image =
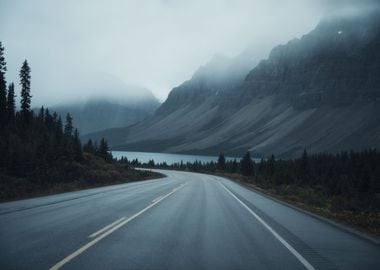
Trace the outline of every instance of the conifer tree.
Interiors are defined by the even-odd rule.
[[[275,173],[276,160],[274,154],[272,154],[268,160],[267,162],[268,166],[268,171],[271,176]]]
[[[45,111],[44,106],[41,106],[38,116],[38,119],[42,125],[44,123],[45,115]]]
[[[75,157],[73,141],[73,129],[72,118],[70,114],[68,113],[67,112],[66,119],[66,120],[63,133],[62,148],[63,146],[64,155],[63,155],[66,160],[70,161],[74,160]]]
[[[308,155],[306,149],[307,148],[305,148],[302,155],[301,162],[301,167],[302,173],[306,175],[308,171],[308,166],[309,160]]]
[[[64,129],[65,138],[66,137],[68,138],[72,136],[73,132],[73,125],[72,118],[70,114],[71,113],[67,113],[66,117],[66,121]]]
[[[87,143],[83,146],[83,151],[87,153],[94,154],[95,154],[96,151],[92,141],[90,138]]]
[[[31,100],[30,89],[31,79],[30,72],[31,70],[28,64],[27,60],[25,60],[21,68],[19,75],[20,75],[21,95],[21,114],[24,118],[24,120],[25,120],[29,119],[31,112],[30,108],[31,106]]]
[[[7,112],[6,108],[7,100],[7,94],[6,83],[5,74],[7,69],[6,68],[6,64],[4,56],[4,46],[3,48],[1,41],[0,43],[0,125],[1,125],[5,124],[7,117]]]
[[[74,134],[73,141],[74,159],[79,162],[83,160],[82,146],[79,137],[79,133],[77,129],[75,129]]]
[[[242,160],[241,161],[241,173],[245,176],[249,176],[253,174],[253,162],[252,160],[249,152],[247,152],[244,156]]]
[[[236,173],[238,170],[238,164],[236,160],[237,159],[234,159],[231,165],[231,170],[230,168],[231,173]]]
[[[220,170],[224,171],[226,166],[226,162],[225,157],[223,153],[220,153],[218,160],[217,167]]]
[[[100,142],[99,148],[98,151],[98,156],[102,158],[106,161],[108,162],[112,161],[112,156],[109,152],[109,149],[107,141],[103,138],[102,138]]]
[[[58,116],[58,118],[56,122],[56,131],[57,135],[61,135],[63,128],[62,120],[60,116]]]
[[[15,98],[14,83],[11,83],[8,88],[7,105],[7,112],[8,120],[9,122],[13,122],[15,118],[15,114],[16,110],[15,105]]]
[[[62,121],[60,116],[59,115],[54,125],[54,131],[55,135],[54,138],[56,145],[57,149],[61,150],[60,149],[62,146],[63,128],[63,126]]]

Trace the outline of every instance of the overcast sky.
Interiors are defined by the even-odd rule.
[[[18,72],[23,60],[27,58],[32,69],[32,87],[33,101],[35,105],[45,104],[52,105],[63,101],[86,97],[92,93],[110,95],[120,95],[121,93],[113,89],[112,83],[101,85],[102,78],[147,87],[163,102],[171,89],[191,77],[192,73],[201,65],[206,63],[214,54],[219,53],[232,57],[249,47],[254,49],[259,57],[264,58],[272,47],[308,32],[315,26],[326,11],[339,8],[353,1],[335,0],[160,0],[7,0],[0,0],[0,39],[5,47],[8,70],[7,81],[18,81]]]

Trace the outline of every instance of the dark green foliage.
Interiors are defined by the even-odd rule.
[[[357,153],[352,151],[338,154],[318,154],[308,155],[305,149],[302,157],[292,160],[281,160],[272,155],[267,159],[262,159],[258,162],[253,162],[248,152],[239,163],[235,160],[225,162],[225,172],[236,174],[240,169],[240,173],[245,176],[244,181],[255,182],[259,187],[274,189],[287,196],[297,196],[307,204],[319,207],[326,206],[332,211],[352,211],[358,213],[362,212],[371,213],[380,211],[380,152],[374,149]],[[153,162],[142,164],[137,160],[125,162],[133,166],[196,171],[201,172],[215,172],[215,162],[202,163],[197,161],[192,163],[177,163],[170,165],[163,163],[158,164]]]
[[[27,123],[25,123],[24,118],[21,114],[17,114],[13,122],[9,122],[4,133],[1,133],[0,138],[1,158],[2,162],[0,165],[0,173],[15,177],[22,177],[34,182],[43,183],[49,180],[53,182],[67,181],[62,173],[65,167],[74,162],[81,163],[83,159],[81,143],[79,139],[79,135],[76,130],[72,136],[66,136],[62,128],[62,124],[59,117],[50,114],[48,109],[42,107],[36,116],[31,115]]]
[[[42,107],[37,115],[33,114],[30,109],[31,104],[30,85],[30,68],[25,60],[20,72],[21,98],[21,112],[15,112],[15,91],[13,82],[9,86],[8,95],[6,105],[6,125],[1,129],[0,136],[0,175],[7,175],[11,177],[21,177],[37,183],[44,183],[48,181],[66,181],[61,173],[67,165],[73,162],[81,163],[83,160],[82,149],[78,132],[73,133],[72,120],[69,116],[64,131],[62,128],[62,123],[56,114],[51,115],[48,109]],[[0,44],[0,71],[3,72],[0,78],[4,77],[5,63],[2,53],[3,49]]]
[[[298,190],[311,190],[313,194],[305,195],[305,200],[312,204],[319,204],[318,200],[326,202],[331,200],[331,211],[342,209],[350,211],[370,211],[368,212],[380,211],[380,202],[379,198],[380,190],[380,176],[379,172],[380,164],[380,153],[375,148],[358,153],[352,152],[343,152],[335,155],[331,154],[321,154],[307,155],[306,149],[301,158],[293,160],[274,160],[269,159],[263,162],[258,166],[261,167],[254,181],[261,186],[272,187],[289,190],[293,190],[294,194]]]
[[[97,152],[96,155],[104,159],[105,161],[110,162],[112,161],[112,156],[110,152],[109,153],[109,149],[107,141],[103,138],[102,138],[100,142],[100,144]]]
[[[24,118],[25,121],[28,121],[30,116],[31,116],[31,98],[32,96],[30,94],[31,78],[30,74],[31,70],[28,64],[27,60],[25,60],[21,68],[19,75],[20,75],[21,95],[21,114]]]
[[[0,133],[0,176],[2,177],[6,175],[10,177],[21,178],[36,184],[52,185],[58,182],[69,182],[79,178],[85,167],[81,143],[77,129],[70,136],[70,123],[66,123],[65,131],[62,127],[61,119],[55,114],[51,115],[48,109],[42,107],[36,116],[31,115],[27,123],[24,122],[24,117],[17,113],[14,122],[9,122],[6,129]],[[99,152],[91,144],[84,147],[85,151],[101,157],[108,162],[112,162],[112,156],[108,149],[107,142],[103,139],[101,143],[101,148]]]
[[[241,171],[242,175],[247,176],[251,176],[253,173],[253,162],[252,160],[249,152],[247,152],[244,156],[242,160],[241,161]]]
[[[5,79],[5,73],[6,69],[3,54],[4,49],[0,42],[0,84],[1,88],[0,105],[1,117],[0,130],[0,200],[4,200],[41,195],[52,192],[60,192],[102,184],[109,184],[144,179],[159,175],[152,173],[128,169],[128,164],[120,165],[114,162],[105,139],[101,140],[99,149],[96,142],[89,141],[82,149],[78,130],[73,128],[73,120],[70,114],[66,116],[64,128],[61,119],[55,112],[51,114],[49,109],[42,107],[36,115],[31,110],[30,79],[30,69],[28,64],[25,60],[20,72],[21,98],[21,112],[15,112],[15,91],[13,83],[9,85],[8,95],[6,98]]]
[[[231,163],[230,161],[228,168],[229,166],[229,172],[232,173],[237,173],[239,168],[239,165],[236,159],[234,159]]]
[[[220,153],[219,158],[218,156],[217,168],[220,170],[224,171],[226,168],[226,161],[225,157],[223,153]]]
[[[1,41],[0,44],[0,127],[4,125],[5,125],[7,117],[6,103],[7,103],[6,97],[7,93],[5,75],[7,69],[6,68],[6,64],[4,56],[4,46],[3,48]]]
[[[7,114],[8,120],[9,122],[13,122],[15,118],[16,109],[15,104],[15,97],[14,83],[11,83],[8,88],[7,103],[6,110],[7,108]]]
[[[153,159],[151,160],[149,160],[148,165],[148,166],[153,167],[155,166],[155,163]]]
[[[66,121],[64,129],[64,135],[69,138],[70,137],[71,137],[73,133],[73,129],[74,129],[73,127],[72,118],[70,114],[71,113],[67,113],[66,117]]]
[[[97,150],[94,145],[91,139],[89,139],[87,143],[83,146],[83,151],[87,153],[89,153],[95,155]]]

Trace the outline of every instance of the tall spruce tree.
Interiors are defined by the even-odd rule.
[[[103,138],[102,138],[100,142],[99,148],[98,151],[98,156],[102,158],[106,161],[108,162],[112,161],[112,156],[109,152],[109,149],[107,141]]]
[[[40,110],[37,117],[38,121],[42,124],[44,124],[45,115],[45,111],[44,106],[41,106]]]
[[[62,121],[60,116],[58,116],[57,120],[56,120],[54,128],[55,134],[54,138],[58,149],[62,146],[63,128],[63,126]]]
[[[6,96],[7,94],[5,74],[7,69],[6,68],[6,64],[4,56],[4,46],[3,48],[1,41],[0,43],[0,125],[6,124],[5,123],[7,118],[7,114],[6,105],[7,101]]]
[[[301,162],[301,169],[303,174],[307,174],[308,170],[309,157],[308,156],[306,148],[305,148],[302,155]]]
[[[91,139],[89,139],[87,143],[83,146],[83,151],[87,153],[94,154],[96,153],[96,150]]]
[[[66,160],[70,161],[74,160],[75,156],[74,152],[73,137],[73,129],[72,118],[70,114],[68,113],[67,112],[66,119],[66,120],[64,128],[63,141],[62,139],[63,145],[62,143],[63,149],[64,155],[63,155]]]
[[[72,118],[70,114],[71,113],[67,113],[66,117],[66,121],[64,129],[64,133],[67,138],[70,138],[72,136],[73,132],[73,125]]]
[[[249,152],[247,152],[244,156],[242,160],[241,161],[241,173],[245,176],[249,176],[253,174],[253,162],[252,160]]]
[[[232,173],[236,173],[238,170],[238,164],[236,160],[237,159],[234,159],[231,164],[230,172]]]
[[[28,64],[27,60],[25,60],[21,68],[19,75],[20,75],[21,95],[21,114],[24,118],[24,120],[25,120],[29,119],[31,112],[31,97],[30,92],[31,78],[30,74],[31,70]]]
[[[220,153],[220,154],[218,158],[217,167],[218,169],[223,171],[224,169],[225,171],[226,165],[226,161],[225,157],[223,153]]]
[[[14,84],[13,82],[9,85],[8,89],[7,102],[7,114],[8,120],[9,122],[13,122],[15,118],[16,109],[15,106],[15,97]]]

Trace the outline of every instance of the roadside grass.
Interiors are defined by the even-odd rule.
[[[365,211],[350,210],[354,205],[363,204],[356,198],[348,198],[339,196],[329,197],[325,196],[318,188],[306,188],[293,185],[282,185],[278,186],[270,185],[260,185],[251,178],[245,177],[239,174],[219,173],[215,173],[216,175],[225,177],[241,184],[245,185],[271,197],[275,198],[310,212],[343,224],[363,232],[380,236],[380,214],[378,211],[369,209]],[[379,200],[380,199],[379,194],[377,194]]]
[[[30,176],[21,178],[10,176],[0,173],[0,202],[24,199],[73,191],[85,189],[125,183],[165,177],[164,175],[150,171],[138,170],[122,164],[116,163],[107,163],[101,158],[90,155],[84,154],[84,164],[74,163],[68,163],[56,170],[50,170],[45,172],[45,174],[39,177]]]

